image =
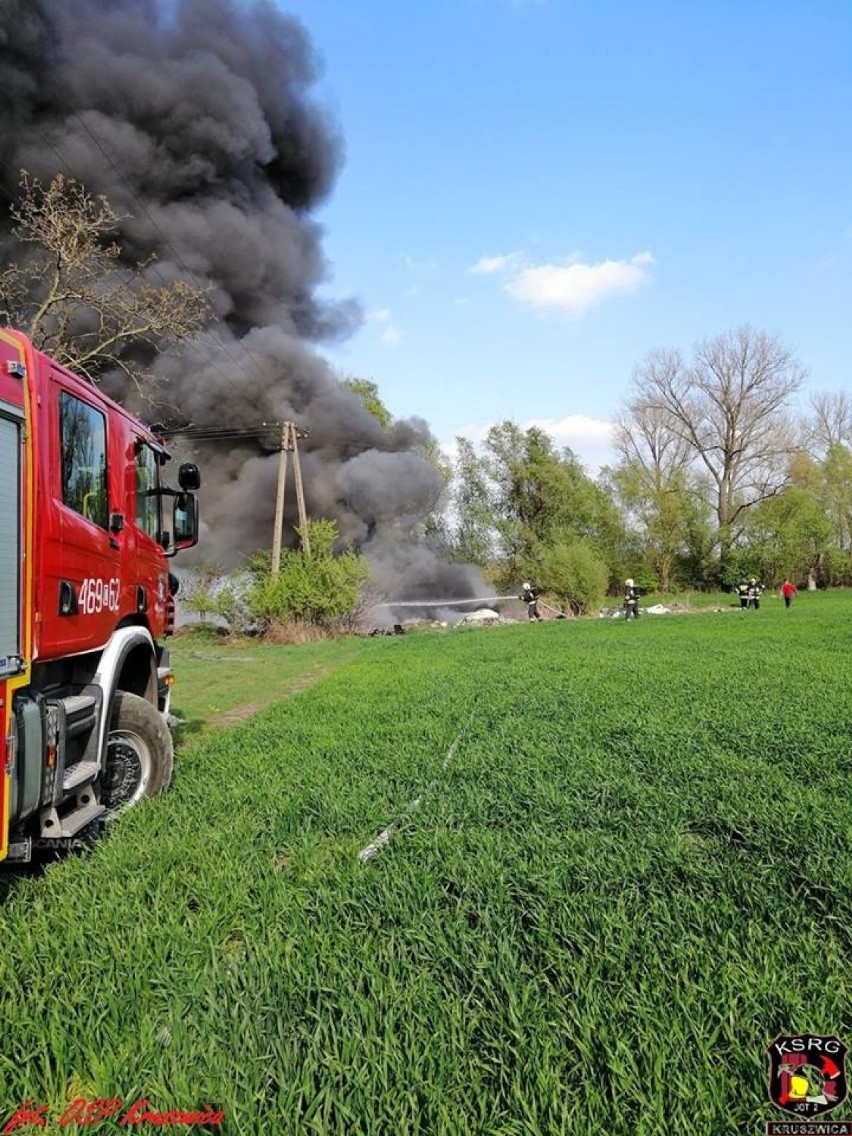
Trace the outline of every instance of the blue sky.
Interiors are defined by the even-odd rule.
[[[325,67],[319,90],[345,137],[346,162],[331,199],[319,214],[332,271],[328,295],[358,297],[368,316],[355,337],[325,353],[340,371],[372,379],[395,416],[422,415],[441,441],[473,435],[502,418],[551,424],[559,443],[571,444],[592,469],[607,456],[607,424],[627,393],[632,369],[653,346],[682,347],[749,321],[792,345],[810,371],[809,390],[852,388],[852,2],[842,0],[286,0],[281,6],[304,21]]]

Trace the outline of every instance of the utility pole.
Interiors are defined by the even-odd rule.
[[[287,446],[289,439],[290,423],[282,423],[279,457],[278,479],[271,568],[272,575],[277,575],[280,569],[280,558],[282,534],[284,497],[286,484],[287,466]]]
[[[307,556],[311,554],[309,533],[298,447],[298,440],[308,436],[308,431],[298,427],[292,422],[281,423],[274,421],[258,423],[246,426],[195,426],[189,423],[158,427],[157,432],[163,437],[182,437],[212,444],[219,442],[268,439],[271,429],[280,427],[278,480],[272,554],[272,575],[278,575],[280,566],[288,455],[292,452],[301,543],[302,548]]]
[[[275,521],[273,540],[271,572],[274,577],[280,570],[280,563],[288,454],[292,452],[294,470],[301,542],[306,555],[310,557],[310,544],[298,448],[298,439],[307,437],[307,431],[301,430],[292,422],[284,422],[281,428],[280,450],[278,476]]]
[[[291,424],[291,437],[296,489],[300,536],[303,549],[307,557],[311,555],[307,516],[306,512],[297,440],[307,436],[307,431],[298,431],[295,425]]]

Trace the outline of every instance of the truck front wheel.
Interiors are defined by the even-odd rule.
[[[173,745],[171,735],[157,708],[143,698],[125,691],[118,691],[114,697],[113,711],[107,742],[106,769],[101,782],[101,802],[111,811],[119,811],[146,797],[155,796],[167,788],[171,781],[173,766]]]

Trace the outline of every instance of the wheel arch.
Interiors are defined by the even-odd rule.
[[[156,653],[154,642],[147,628],[140,626],[127,626],[116,630],[102,653],[93,684],[100,686],[103,692],[103,712],[99,727],[97,751],[102,762],[105,758],[107,738],[116,692],[121,689],[143,698],[156,708],[158,687]]]

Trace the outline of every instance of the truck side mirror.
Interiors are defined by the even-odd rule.
[[[197,491],[200,487],[201,482],[199,468],[193,463],[184,463],[179,467],[178,474],[178,481],[181,488],[186,491]]]
[[[184,492],[175,495],[173,499],[173,536],[175,549],[187,548],[196,544],[198,539],[198,514],[196,500],[192,493]]]

